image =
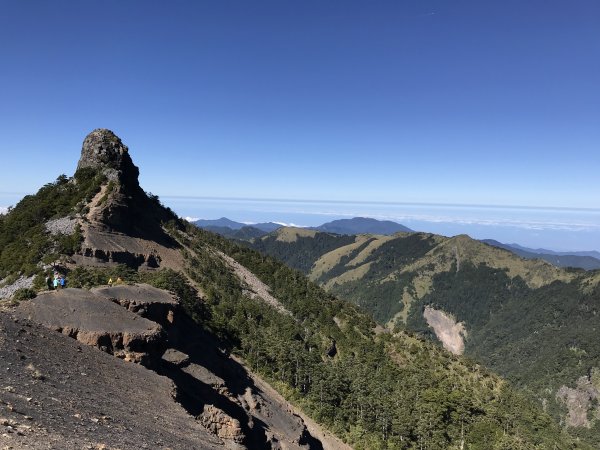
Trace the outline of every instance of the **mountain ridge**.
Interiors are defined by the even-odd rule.
[[[356,306],[328,294],[298,272],[243,245],[187,224],[162,205],[156,196],[143,192],[128,161],[128,150],[109,130],[94,130],[101,135],[84,142],[84,148],[93,150],[91,159],[114,155],[107,165],[80,167],[73,178],[61,177],[23,200],[0,223],[0,276],[6,285],[25,275],[33,276],[30,287],[17,290],[9,301],[1,303],[0,320],[20,324],[1,328],[3,339],[12,342],[7,358],[15,364],[12,390],[0,390],[2,405],[17,401],[26,411],[30,379],[38,390],[32,422],[50,431],[57,445],[138,447],[136,441],[159,448],[210,448],[213,442],[223,448],[347,448],[413,448],[421,444],[433,448],[460,448],[465,441],[472,449],[531,448],[540,447],[585,448],[552,422],[549,416],[498,376],[472,361],[456,356],[403,330],[383,334],[369,315]],[[79,438],[76,411],[42,414],[53,399],[70,404],[78,377],[60,371],[57,359],[70,344],[69,357],[77,361],[75,342],[89,346],[106,364],[120,356],[132,362],[119,361],[115,367],[140,361],[173,383],[163,383],[159,402],[138,394],[135,398],[118,395],[132,403],[126,413],[94,397],[106,391],[104,377],[89,377],[96,387],[75,403],[78,409],[96,401],[111,408],[99,417],[84,417],[92,423]],[[166,411],[187,410],[189,417],[171,423],[165,416],[152,427],[145,426],[147,441],[135,432],[131,441],[108,432],[113,414],[119,431],[133,427],[137,408],[147,412],[160,407],[160,402],[170,402]],[[301,418],[288,412],[293,408],[253,386],[253,374],[259,375],[305,413],[319,421],[323,433],[311,433]],[[9,438],[11,445],[42,445],[45,436],[28,433],[13,411],[8,412],[21,433]],[[145,301],[139,290],[153,291],[144,285],[170,292],[178,298],[178,306]],[[68,289],[47,291],[47,283],[54,272],[67,278]],[[174,423],[188,441],[165,442],[167,424]],[[108,326],[88,319],[91,304],[113,320]],[[154,327],[142,346],[129,330],[140,330],[139,325]],[[72,230],[64,233],[45,225],[54,220],[73,223]],[[50,355],[45,355],[37,337],[52,333]],[[20,338],[29,328],[32,346],[20,349]],[[345,441],[320,439],[329,430]],[[299,242],[315,231],[293,232]],[[330,235],[344,243],[354,237]],[[242,366],[229,356],[231,352],[243,362]],[[200,436],[189,432],[196,428],[204,430]],[[152,372],[138,364],[135,370]],[[416,239],[410,233],[397,235]],[[25,352],[20,360],[17,349]]]

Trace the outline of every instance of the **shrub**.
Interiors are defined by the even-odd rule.
[[[21,288],[21,289],[16,290],[12,297],[13,300],[19,301],[28,300],[36,297],[37,295],[36,291],[32,289],[28,288]]]

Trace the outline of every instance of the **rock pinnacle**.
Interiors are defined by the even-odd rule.
[[[88,167],[102,169],[109,179],[124,181],[128,184],[132,183],[136,183],[139,175],[139,170],[134,164],[128,152],[128,147],[124,145],[119,137],[114,134],[111,130],[99,128],[89,133],[84,140],[80,159],[77,166],[77,170]]]

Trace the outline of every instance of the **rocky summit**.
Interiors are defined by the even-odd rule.
[[[124,145],[119,137],[114,134],[111,130],[99,128],[88,134],[84,140],[80,159],[76,169],[89,168],[100,169],[104,172],[109,180],[130,183],[137,183],[139,174],[139,170],[133,163],[128,151],[128,147]]]
[[[96,129],[87,135],[83,143],[81,154],[77,167],[78,172],[87,170],[102,174],[106,180],[97,194],[89,204],[88,221],[95,230],[121,233],[126,235],[155,241],[169,246],[173,244],[160,228],[160,223],[175,219],[175,215],[169,210],[160,206],[157,197],[147,195],[139,185],[139,168],[134,165],[127,146],[122,143],[121,139],[108,129]]]

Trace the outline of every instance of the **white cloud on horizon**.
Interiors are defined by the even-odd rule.
[[[0,214],[6,214],[8,211],[8,207],[6,207],[0,206]]]
[[[285,227],[290,227],[305,228],[309,226],[290,223],[275,221],[273,221],[273,223],[284,226]]]
[[[401,223],[406,222],[427,222],[431,223],[497,227],[510,227],[521,228],[531,230],[546,230],[569,231],[579,232],[580,231],[600,231],[600,223],[584,222],[580,221],[546,220],[519,218],[468,218],[455,216],[439,215],[417,214],[375,214],[355,212],[323,211],[292,211],[296,214],[302,214],[329,217],[368,217],[380,220],[389,220]],[[276,221],[273,223],[283,224],[285,223]]]
[[[198,220],[199,220],[201,219],[197,217],[193,217],[187,216],[183,218],[185,219],[184,220],[188,221],[189,222],[194,222]]]

